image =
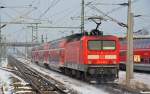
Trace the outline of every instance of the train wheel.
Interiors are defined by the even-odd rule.
[[[64,68],[64,74],[67,75],[67,68]]]
[[[81,78],[81,72],[80,71],[76,71],[76,78],[79,79]]]
[[[45,68],[49,69],[49,65],[46,63],[44,63]]]
[[[86,76],[84,72],[81,72],[80,78],[82,79],[80,80],[85,80],[86,78]]]
[[[71,70],[67,68],[65,68],[65,74],[69,76],[71,76]]]
[[[64,75],[65,73],[65,68],[60,68],[61,71]]]
[[[74,77],[76,76],[76,70],[73,70],[72,68],[71,72],[71,76]]]
[[[39,64],[39,62],[37,61],[35,61],[35,64]]]

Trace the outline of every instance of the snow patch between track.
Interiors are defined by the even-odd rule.
[[[77,91],[78,94],[110,94],[108,93],[102,89],[100,88],[95,87],[89,84],[82,81],[77,80],[67,76],[61,74],[50,70],[45,69],[41,67],[31,63],[30,61],[23,59],[19,58],[18,60],[22,61],[20,62],[24,62],[28,63],[28,65],[40,72],[51,77],[56,80],[57,80],[62,83],[67,87],[68,87],[73,90],[76,91]]]

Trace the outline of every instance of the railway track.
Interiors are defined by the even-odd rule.
[[[31,85],[31,86],[36,93],[37,94],[77,94],[71,90],[67,88],[61,83],[52,78],[49,77],[38,72],[30,67],[14,58],[15,57],[9,56],[8,61],[13,67],[16,71],[14,71],[14,73],[22,78]]]
[[[45,75],[51,74],[51,72],[51,71],[55,73],[52,73],[52,74],[56,74],[55,75],[51,75],[53,78],[58,77],[58,79],[62,81],[65,85],[69,86],[71,82],[71,86],[70,87],[74,90],[76,91],[80,94],[79,91],[80,93],[80,90],[76,90],[76,88],[80,88],[79,86],[81,86],[82,89],[82,86],[86,86],[91,89],[92,87],[93,92],[94,92],[94,91],[93,87],[97,88],[94,90],[102,90],[106,92],[108,92],[108,94],[144,94],[139,92],[141,91],[139,90],[130,88],[120,84],[116,83],[109,83],[97,84],[99,85],[95,84],[91,84],[87,83],[84,84],[85,81],[78,80],[80,81],[78,82],[79,81],[75,81],[79,79],[74,79],[74,77],[69,77],[68,79],[68,76],[66,76],[58,72],[52,70],[47,69],[44,67],[39,66],[35,64],[31,64],[30,68],[31,67],[34,67],[34,69],[40,72],[41,72],[41,71],[45,73]],[[21,60],[17,59],[22,62],[26,62],[27,61]],[[82,94],[91,94],[89,93],[85,93],[85,92]],[[93,94],[97,94],[97,93],[90,93]],[[77,87],[76,86],[77,84]]]
[[[103,89],[105,91],[110,92],[107,94],[143,94],[141,93],[140,92],[140,91],[133,89],[125,87],[127,86],[120,85],[117,83],[107,83],[97,84],[93,84],[86,82],[87,84],[85,85],[92,85],[92,86],[97,88],[98,89]],[[72,77],[70,78],[74,79],[76,78]],[[43,66],[42,69],[43,67],[46,71],[47,69],[46,70]],[[44,71],[47,73],[49,72]],[[56,72],[58,71],[53,71],[55,72]],[[52,71],[54,70],[50,70]],[[62,74],[61,72],[60,74]],[[77,78],[76,80],[78,80]],[[84,80],[83,82],[85,82]]]

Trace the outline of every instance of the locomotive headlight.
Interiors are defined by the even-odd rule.
[[[88,55],[88,59],[99,59],[99,55]]]
[[[118,57],[115,55],[105,55],[105,59],[116,59]]]

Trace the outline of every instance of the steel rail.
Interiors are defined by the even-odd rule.
[[[17,67],[17,68],[19,72],[18,74],[26,81],[32,85],[30,86],[34,87],[32,88],[36,90],[38,94],[44,94],[44,92],[51,91],[49,92],[53,91],[53,92],[55,91],[59,93],[60,94],[67,94],[70,92],[65,88],[64,87],[62,84],[63,87],[62,88],[58,85],[61,83],[57,83],[55,80],[51,79],[51,80],[46,77],[44,77],[46,76],[38,72],[30,67],[23,63],[11,56],[9,56],[9,62],[13,64],[13,66]]]

